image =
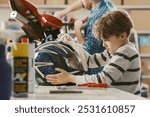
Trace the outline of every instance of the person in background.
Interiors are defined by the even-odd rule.
[[[75,2],[65,9],[60,11],[56,11],[54,14],[55,17],[56,15],[56,17],[61,19],[65,16],[72,12],[73,12],[82,8],[87,8],[85,9],[91,10],[92,6],[91,0],[76,0],[76,2]]]
[[[53,84],[63,84],[68,82],[72,82],[77,84],[76,85],[84,83],[107,83],[107,84],[119,89],[135,94],[140,94],[140,72],[141,74],[140,58],[139,54],[136,48],[133,43],[129,42],[129,38],[131,31],[133,27],[133,23],[129,15],[126,11],[122,10],[116,10],[109,12],[101,17],[95,24],[94,33],[95,36],[103,41],[103,46],[107,49],[104,52],[91,55],[82,49],[79,50],[79,47],[73,43],[69,42],[78,53],[81,58],[82,62],[87,64],[83,65],[88,68],[90,67],[99,66],[104,66],[103,70],[100,72],[96,74],[92,75],[73,75],[69,73],[62,69],[59,68],[55,69],[61,73],[57,74],[49,75],[46,76],[47,82],[49,82]]]
[[[11,82],[12,78],[11,80],[12,71],[11,67],[7,62],[6,58],[5,49],[6,42],[4,38],[2,37],[0,37],[0,100],[9,100],[11,96]]]
[[[81,20],[77,20],[74,25],[75,32],[78,42],[83,45],[83,47],[88,53],[92,54],[99,53],[103,52],[105,48],[102,45],[102,41],[95,38],[95,37],[92,33],[93,26],[94,22],[104,14],[109,11],[116,9],[116,8],[113,3],[109,0],[78,0],[78,1],[71,5],[67,8],[61,11],[55,13],[55,16],[59,18],[61,18],[71,12],[81,8],[83,7],[89,10],[90,10],[90,14],[86,22],[85,21],[86,18],[85,18]],[[102,67],[97,67],[99,68],[89,68],[88,70],[88,74],[92,74],[97,73],[102,70]],[[84,34],[82,34],[82,29],[84,30]]]

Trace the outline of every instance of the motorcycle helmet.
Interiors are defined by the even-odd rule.
[[[71,74],[78,75],[76,74],[81,75],[85,73],[85,72],[82,65],[81,61],[78,55],[74,49],[69,45],[63,42],[59,41],[51,41],[44,43],[39,46],[35,49],[35,65],[36,79],[39,84],[44,85],[53,85],[49,83],[48,84],[45,78],[47,74],[54,74],[58,72],[54,70],[56,69],[54,68],[61,68],[71,73]],[[68,85],[71,83],[67,84]]]

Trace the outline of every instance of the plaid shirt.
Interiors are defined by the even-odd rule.
[[[98,53],[102,52],[104,49],[104,47],[102,45],[102,41],[96,39],[92,33],[93,26],[94,22],[98,19],[104,14],[108,11],[110,11],[116,9],[116,8],[110,0],[101,0],[101,2],[97,4],[96,8],[92,9],[90,12],[90,16],[84,28],[85,33],[84,37],[85,35],[85,39],[84,48],[87,52],[91,54]]]

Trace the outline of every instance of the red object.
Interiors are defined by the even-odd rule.
[[[70,18],[69,21],[71,23],[73,23],[77,20],[74,18]]]
[[[42,15],[42,20],[41,18],[43,26],[48,26],[46,25],[51,26],[54,28],[57,29],[63,28],[61,27],[64,26],[63,22],[59,19],[51,15],[47,14],[42,14],[41,17]]]
[[[30,13],[34,15],[39,21],[41,18],[40,14],[39,14],[37,9],[35,5],[34,6],[31,2],[24,0],[10,0],[9,3],[10,1],[10,5],[13,10],[17,10],[17,12],[19,12],[21,14],[26,15]]]
[[[27,38],[22,38],[21,41],[23,43],[29,43],[29,39]]]
[[[26,0],[9,0],[10,5],[12,9],[17,11],[18,12],[22,15],[29,20],[36,21],[36,19],[43,25],[41,26],[45,26],[43,27],[47,26],[54,27],[52,28],[59,29],[63,27],[61,26],[64,26],[63,22],[59,19],[51,15],[47,14],[39,14],[37,8],[33,3]]]
[[[106,88],[108,88],[108,84],[104,83],[85,83],[83,84],[78,84],[78,86],[82,86],[93,87]]]

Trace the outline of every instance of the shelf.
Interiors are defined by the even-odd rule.
[[[24,35],[25,34],[23,30],[13,30],[8,29],[4,30],[0,30],[0,34],[1,33],[5,34],[3,35],[6,36],[7,39],[12,40],[15,42],[16,39],[22,35]]]
[[[142,30],[141,31],[137,31],[137,34],[150,34],[150,31],[146,31]]]
[[[150,78],[150,75],[142,75],[142,78]]]
[[[140,54],[140,57],[150,57],[150,54]]]
[[[150,6],[148,4],[147,6],[143,5],[144,6],[138,5],[140,6],[136,5],[120,5],[116,7],[119,8],[127,10],[150,10]]]
[[[62,9],[67,8],[68,5],[37,5],[37,8],[42,9]]]
[[[69,5],[36,5],[37,8],[42,9],[60,9],[60,10],[65,8]],[[5,9],[3,8],[7,9],[11,7],[7,4],[0,4],[0,9]]]
[[[24,33],[24,31],[22,30],[16,30],[6,29],[4,30],[0,30],[0,32],[4,32],[11,33]]]
[[[117,5],[117,8],[121,9],[119,8],[123,9],[128,10],[150,10],[150,5],[141,5],[143,6],[139,5]],[[67,7],[69,5],[37,5],[36,4],[37,8],[42,9],[49,9],[53,8],[56,9],[54,8],[59,9],[63,9]],[[0,8],[8,8],[9,7],[10,8],[8,4],[0,4]]]
[[[0,9],[1,9],[8,8],[6,9],[10,8],[8,4],[0,4]]]

